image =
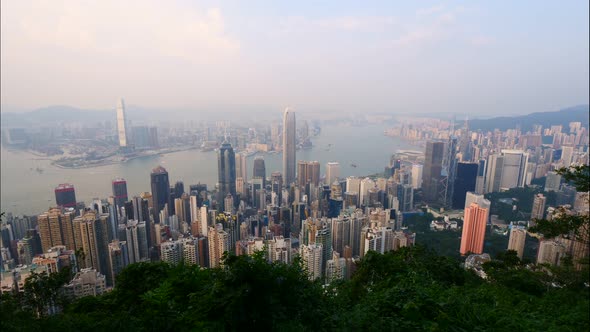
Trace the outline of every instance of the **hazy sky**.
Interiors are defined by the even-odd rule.
[[[128,103],[147,107],[197,109],[205,107],[246,105],[282,108],[289,105],[300,111],[341,110],[345,111],[454,112],[473,114],[500,114],[555,110],[567,106],[589,102],[589,34],[588,1],[374,1],[184,1],[58,1],[1,0],[1,102],[5,109],[42,107],[55,104],[97,109],[114,108],[118,97],[123,96]]]

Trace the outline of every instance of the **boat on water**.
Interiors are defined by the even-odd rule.
[[[358,167],[357,166],[356,164],[352,163],[350,166],[354,168]]]

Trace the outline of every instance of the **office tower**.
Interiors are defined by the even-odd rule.
[[[294,112],[288,108],[284,111],[283,122],[283,174],[286,187],[289,186],[295,181],[296,163],[296,121]]]
[[[120,99],[118,102],[116,111],[117,115],[117,127],[119,143],[119,147],[124,148],[128,146],[128,137],[125,110],[124,100]]]
[[[84,254],[81,266],[88,268],[92,267],[105,275],[110,274],[110,267],[108,263],[108,215],[104,214],[99,214],[94,211],[87,211],[82,215],[74,219],[74,230],[76,237],[76,250],[81,248]]]
[[[424,201],[428,203],[436,203],[438,199],[439,183],[441,179],[442,164],[444,155],[444,142],[426,142],[425,159],[423,170],[423,181],[422,185]]]
[[[39,234],[41,242],[41,248],[43,252],[45,252],[54,246],[63,245],[68,249],[73,250],[77,248],[77,245],[75,241],[75,235],[72,222],[76,213],[72,210],[61,211],[61,209],[53,208],[47,212],[38,216],[37,221],[39,229]]]
[[[213,268],[218,267],[222,265],[221,259],[225,251],[229,251],[231,245],[229,241],[229,234],[223,230],[222,224],[218,224],[214,227],[208,227],[208,242],[209,246],[208,250],[209,254],[209,267]]]
[[[318,161],[297,161],[297,183],[300,188],[305,188],[305,186],[311,183],[316,187],[319,185],[320,171],[320,165]]]
[[[525,183],[525,178],[528,160],[528,154],[520,150],[502,150],[501,152],[504,157],[503,161],[501,181],[500,182],[500,190],[505,190],[517,187],[523,187]]]
[[[463,229],[462,233],[460,251],[461,256],[469,253],[478,254],[482,254],[484,242],[486,226],[490,209],[481,207],[476,203],[473,203],[465,209]]]
[[[320,173],[320,163],[317,161],[309,161],[307,165],[307,174],[309,182],[310,183],[312,183],[315,187],[319,187]]]
[[[271,173],[271,191],[277,194],[278,196],[278,200],[279,204],[277,205],[281,205],[282,200],[282,196],[283,180],[282,173],[278,172],[275,172]]]
[[[452,206],[453,209],[462,209],[464,206],[467,191],[474,191],[476,186],[476,181],[478,169],[478,164],[474,163],[467,163],[459,162],[457,165],[457,169],[454,187],[453,191]]]
[[[128,257],[129,257],[127,245],[126,241],[113,240],[112,242],[108,244],[108,253],[110,269],[110,274],[107,278],[107,284],[114,286],[116,277],[129,263]]]
[[[219,189],[218,203],[220,206],[219,210],[223,211],[225,207],[224,201],[227,195],[231,195],[234,200],[236,196],[236,178],[235,155],[232,147],[230,143],[226,141],[224,141],[218,151],[218,181]]]
[[[500,186],[503,168],[504,156],[497,154],[489,155],[486,167],[485,185],[485,193],[497,192],[500,191]]]
[[[125,180],[121,178],[118,178],[112,181],[112,190],[113,196],[115,200],[114,202],[117,208],[124,206],[124,204],[127,200],[128,199],[127,188],[127,184]]]
[[[540,194],[535,195],[531,212],[531,220],[536,219],[543,219],[545,210],[546,199],[547,199],[543,194],[539,193]]]
[[[545,186],[545,191],[559,191],[561,187],[561,175],[553,171],[547,173],[546,177]]]
[[[326,165],[326,179],[325,183],[329,185],[330,185],[340,177],[340,164],[337,162],[328,162]]]
[[[170,189],[168,173],[162,166],[158,166],[152,170],[151,175],[151,191],[153,203],[154,213],[154,218],[157,224],[162,221],[159,218],[160,211],[168,204],[169,200],[170,193]]]
[[[413,210],[413,188],[412,186],[408,184],[403,184],[405,185],[398,186],[397,199],[398,197],[399,205],[399,211],[402,212],[407,212]]]
[[[486,160],[482,159],[483,160],[479,160],[478,165],[477,174],[476,178],[475,193],[479,194],[483,194],[485,191],[485,184],[486,164]]]
[[[54,189],[56,201],[56,205],[62,207],[76,207],[76,199],[74,186],[66,183],[67,184],[61,184]]]
[[[374,181],[369,178],[365,178],[360,181],[359,192],[359,201],[360,205],[364,206],[368,206],[369,201],[368,199],[369,189],[371,189],[375,187],[375,185]]]
[[[472,203],[476,203],[479,207],[490,209],[491,205],[491,203],[489,200],[485,199],[484,195],[477,194],[472,192],[468,192],[466,193],[464,209],[467,209]]]
[[[525,242],[527,233],[525,227],[513,225],[511,228],[510,233],[509,239],[508,250],[513,250],[517,252],[517,256],[521,259],[523,258]]]
[[[139,149],[145,149],[150,147],[150,135],[148,127],[144,126],[134,126],[131,131],[132,133],[133,140],[133,144],[134,148]]]
[[[323,249],[321,244],[311,244],[307,245],[303,244],[300,250],[304,269],[307,273],[310,280],[314,280],[318,279],[322,277],[323,267],[323,262],[322,257]]]
[[[266,173],[265,162],[263,158],[264,157],[258,156],[254,159],[253,166],[253,178],[258,178],[263,180],[263,188],[265,188],[266,184]]]
[[[414,189],[418,189],[422,187],[423,171],[423,165],[421,164],[412,164],[411,171],[411,182],[412,186]]]
[[[244,183],[247,183],[247,157],[245,153],[241,152],[235,154],[236,176],[236,177],[240,177],[243,179]]]

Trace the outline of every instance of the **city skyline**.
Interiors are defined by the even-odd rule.
[[[72,1],[33,2],[29,1],[2,1],[1,112],[65,104],[88,109],[111,109],[112,101],[122,94],[139,106],[203,112],[221,108],[245,109],[260,108],[272,109],[287,104],[302,112],[333,111],[353,112],[386,111],[400,113],[439,112],[479,115],[494,114],[522,114],[588,103],[588,5],[587,1],[505,3],[466,3],[454,1],[397,4],[378,2],[370,6],[347,1],[317,6],[255,2],[247,5],[224,2],[195,4],[182,1],[163,3],[154,1],[121,3],[110,1],[82,4]],[[125,23],[131,12],[138,18],[132,26]],[[49,55],[42,59],[31,55],[41,53]],[[330,92],[316,93],[330,86]],[[193,94],[195,87],[202,93]]]

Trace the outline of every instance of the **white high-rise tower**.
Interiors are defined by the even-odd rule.
[[[125,107],[124,100],[121,98],[118,102],[116,111],[117,115],[117,126],[119,142],[120,147],[128,147],[127,126],[125,112]]]
[[[296,126],[295,113],[288,108],[284,111],[283,126],[283,168],[284,184],[288,186],[295,181],[296,165]]]

